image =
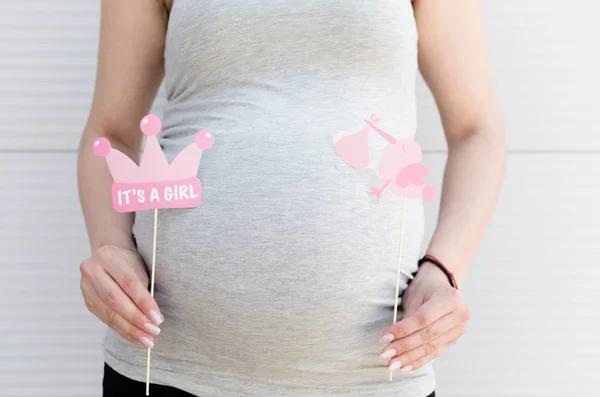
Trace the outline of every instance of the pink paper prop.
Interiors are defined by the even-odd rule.
[[[368,194],[373,195],[379,200],[383,192],[388,190],[402,198],[402,210],[400,230],[400,240],[399,247],[393,324],[397,322],[397,314],[403,240],[403,230],[405,211],[405,200],[423,198],[429,201],[433,200],[435,196],[435,186],[425,184],[423,178],[429,174],[428,168],[421,163],[422,157],[422,152],[419,146],[415,141],[405,138],[396,138],[376,125],[381,119],[372,113],[365,121],[366,126],[354,134],[339,133],[334,136],[334,144],[336,152],[345,162],[355,168],[360,169],[369,167],[371,163],[369,156],[368,142],[370,129],[375,131],[390,144],[382,152],[379,164],[379,173],[384,185],[380,187],[370,187]],[[392,372],[390,371],[389,380],[392,381]]]
[[[156,136],[160,132],[161,122],[159,118],[153,115],[148,115],[143,118],[140,124],[141,130],[147,138],[142,157],[139,166],[127,156],[118,150],[112,148],[109,141],[105,138],[97,138],[93,144],[93,151],[97,156],[105,158],[114,181],[112,188],[112,201],[114,209],[119,212],[129,212],[143,210],[165,208],[189,208],[198,206],[201,202],[202,192],[202,187],[197,175],[200,161],[203,150],[211,148],[214,142],[214,137],[210,131],[202,130],[196,134],[195,142],[184,148],[170,164],[166,160]]]
[[[347,163],[353,167],[361,169],[369,166],[370,161],[368,147],[368,136],[371,126],[380,120],[373,113],[369,119],[371,123],[362,128],[360,131],[352,135],[343,133],[338,133],[334,138],[335,145],[337,154]]]
[[[429,174],[428,168],[420,163],[422,159],[422,153],[420,147],[415,141],[405,138],[396,138],[374,124],[380,120],[376,115],[372,114],[364,121],[367,125],[355,134],[338,133],[334,138],[334,144],[338,155],[348,164],[356,168],[367,168],[370,163],[368,145],[368,134],[370,130],[375,131],[390,144],[382,152],[379,165],[379,173],[384,185],[380,187],[371,187],[369,193],[376,196],[378,200],[384,191],[388,190],[397,195],[404,198],[423,198],[429,201],[433,200],[435,196],[435,186],[425,185],[423,178]]]
[[[127,156],[121,152],[112,148],[109,141],[105,138],[99,138],[94,141],[92,149],[96,156],[105,158],[114,182],[112,186],[112,203],[115,210],[120,213],[154,209],[154,229],[150,294],[154,296],[158,208],[191,208],[199,205],[202,197],[202,186],[197,176],[201,156],[203,151],[212,147],[215,139],[209,130],[202,130],[197,133],[194,142],[182,150],[170,164],[166,159],[156,136],[161,130],[161,121],[157,116],[147,115],[140,121],[140,127],[143,133],[147,137],[141,161],[139,166]],[[150,348],[147,348],[147,357],[146,395],[149,396],[150,372]]]

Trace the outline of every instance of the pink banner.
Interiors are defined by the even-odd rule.
[[[190,178],[182,180],[159,182],[137,183],[114,183],[112,186],[112,200],[114,209],[119,212],[130,212],[153,209],[168,208],[189,208],[199,206],[202,194],[202,187],[198,178]]]

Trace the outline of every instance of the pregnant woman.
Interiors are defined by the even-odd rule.
[[[146,348],[152,348],[150,396],[207,396],[316,397],[320,396],[425,397],[434,394],[435,380],[431,362],[463,335],[470,314],[454,284],[461,284],[492,213],[502,182],[506,154],[504,129],[494,91],[477,1],[395,0],[244,0],[212,1],[103,0],[102,4],[97,76],[91,112],[81,140],[78,163],[80,196],[93,254],[81,262],[81,287],[86,306],[109,328],[104,341],[104,396],[145,396]],[[154,212],[118,213],[111,207],[111,176],[104,161],[94,156],[92,142],[103,135],[116,148],[138,161],[142,142],[140,121],[149,111],[163,79],[167,100],[161,114],[162,126],[158,139],[169,161],[193,140],[199,130],[209,130],[214,135],[214,145],[203,153],[198,175],[203,187],[202,203],[197,208],[159,210],[154,298],[148,291],[153,242]],[[393,323],[402,205],[402,200],[379,174],[379,158],[391,139],[414,138],[416,131],[415,79],[419,68],[436,100],[448,145],[448,155],[427,156],[424,162],[437,169],[446,160],[438,223],[426,250],[421,251],[424,235],[424,200],[433,198],[433,188],[423,189],[423,197],[406,199],[403,234],[400,321]],[[353,136],[354,167],[338,153],[341,136]],[[425,252],[439,259],[417,265]]]

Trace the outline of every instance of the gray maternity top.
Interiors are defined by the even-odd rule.
[[[165,318],[151,354],[151,382],[177,387],[198,396],[316,397],[320,396],[425,397],[436,387],[431,364],[409,374],[395,370],[392,382],[378,340],[385,328],[392,324],[403,200],[386,189],[378,200],[368,193],[371,186],[382,187],[376,162],[388,142],[372,129],[367,136],[372,168],[353,168],[336,154],[334,135],[359,133],[372,113],[378,116],[377,126],[396,137],[413,137],[416,129],[415,81],[417,69],[417,31],[410,0],[175,0],[169,22],[165,53],[167,105],[162,116],[163,126],[159,139],[169,160],[192,141],[198,129],[209,129],[215,137],[214,146],[203,153],[198,175],[203,187],[202,203],[195,209],[165,209],[158,212],[155,296]],[[146,348],[125,341],[110,328],[103,343],[106,363],[127,377],[146,382]],[[421,253],[424,226],[422,200],[408,198],[404,223],[402,291]],[[154,211],[137,212],[133,231],[142,257],[151,264]]]

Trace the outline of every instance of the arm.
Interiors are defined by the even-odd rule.
[[[81,263],[81,289],[87,308],[101,320],[133,343],[143,344],[149,347],[153,344],[151,333],[156,334],[160,331],[149,322],[159,325],[162,316],[155,301],[147,290],[148,281],[145,267],[136,251],[132,233],[133,213],[118,213],[112,208],[111,199],[112,178],[105,163],[94,156],[91,143],[100,136],[107,137],[113,146],[137,161],[142,139],[138,122],[149,110],[163,78],[163,51],[166,26],[165,12],[162,4],[152,0],[103,0],[101,8],[101,24],[95,88],[90,114],[81,137],[78,155],[78,182],[80,201],[93,254]]]
[[[506,157],[506,138],[493,84],[478,1],[474,0],[444,1],[432,0],[414,0],[413,4],[419,32],[419,65],[422,74],[433,94],[440,113],[448,146],[448,157],[445,170],[438,223],[428,249],[429,253],[441,259],[454,274],[459,284],[464,278],[470,263],[490,219],[502,184]],[[459,292],[450,286],[443,272],[433,265],[426,263],[421,268],[403,295],[402,304],[405,313],[403,319],[384,330],[380,343],[390,343],[383,348],[382,356],[390,359],[388,366],[392,369],[415,370],[440,355],[460,338],[465,331],[470,312],[462,300]]]
[[[119,214],[112,208],[110,195],[112,179],[106,165],[95,157],[92,151],[92,142],[97,138],[103,136],[108,138],[113,146],[137,161],[142,139],[139,129],[139,121],[148,112],[163,78],[163,63],[162,54],[164,43],[165,25],[160,5],[152,0],[136,0],[130,1],[102,0],[100,35],[95,88],[90,114],[80,141],[78,163],[78,179],[80,199],[92,250],[97,250],[101,245],[112,244],[134,249],[131,233],[133,213]]]
[[[497,101],[485,41],[485,36],[478,0],[443,1],[417,0],[414,3],[416,19],[419,27],[419,64],[420,70],[435,99],[441,118],[448,146],[448,156],[444,176],[439,215],[436,228],[427,251],[437,257],[454,273],[459,285],[464,278],[493,212],[502,184],[506,158],[506,136]]]

